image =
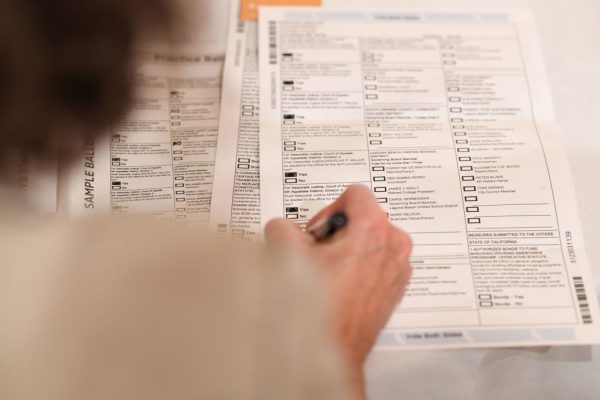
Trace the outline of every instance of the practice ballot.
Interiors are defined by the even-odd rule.
[[[495,10],[434,9],[380,10],[262,7],[259,11],[261,224],[277,216],[293,220],[302,226],[319,210],[334,200],[351,184],[368,185],[390,220],[413,236],[414,250],[411,261],[415,273],[405,295],[379,339],[378,348],[487,347],[597,343],[600,339],[598,306],[584,250],[568,164],[559,141],[543,65],[532,18],[527,9]]]

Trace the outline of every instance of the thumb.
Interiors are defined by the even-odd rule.
[[[313,243],[314,239],[309,235],[302,231],[302,229],[294,222],[281,218],[270,220],[265,229],[265,238],[268,245],[279,245],[296,247]]]

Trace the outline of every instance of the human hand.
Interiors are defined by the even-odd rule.
[[[411,276],[411,269],[408,260],[412,247],[411,241],[407,234],[391,225],[369,189],[362,185],[353,185],[348,188],[339,199],[316,215],[308,224],[307,230],[321,219],[341,210],[348,216],[348,224],[333,237],[317,243],[311,235],[305,233],[293,222],[283,219],[272,220],[267,226],[265,232],[267,243],[274,246],[286,246],[311,257],[325,278],[331,309],[331,328],[349,365],[355,381],[362,388],[364,397],[363,365],[376,340],[404,293],[404,289]]]

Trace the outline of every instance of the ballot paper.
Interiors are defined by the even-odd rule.
[[[257,23],[256,16],[258,7],[262,4],[293,5],[309,5],[338,6],[346,4],[348,0],[247,0],[239,1],[233,0],[230,9],[230,14],[226,61],[224,66],[221,109],[215,166],[210,217],[210,226],[213,231],[238,239],[258,241],[261,233],[260,202],[259,133],[259,88]]]
[[[518,346],[596,343],[600,340],[598,306],[585,254],[567,162],[560,145],[532,18],[526,9],[501,10],[483,9],[372,10],[264,7],[259,10],[260,113],[260,164],[261,224],[277,216],[293,220],[303,227],[316,212],[337,198],[350,183],[368,185],[392,223],[408,231],[414,240],[413,277],[401,305],[396,309],[378,343],[379,349]]]
[[[86,140],[84,154],[70,166],[61,170],[59,182],[59,210],[72,217],[110,214],[175,220],[189,223],[208,224],[219,112],[222,67],[224,55],[220,45],[197,43],[175,48],[157,45],[148,45],[140,51],[136,62],[134,99],[127,117],[113,126],[102,138]]]

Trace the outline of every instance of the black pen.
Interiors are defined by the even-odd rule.
[[[325,217],[320,220],[312,227],[307,231],[318,241],[322,241],[332,237],[336,232],[340,230],[347,225],[348,219],[344,212],[336,212],[327,217]]]

